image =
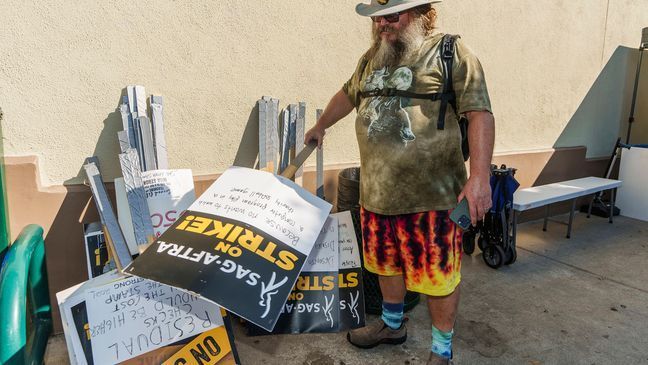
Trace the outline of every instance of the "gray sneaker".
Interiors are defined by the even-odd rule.
[[[399,329],[394,330],[387,326],[382,319],[380,319],[364,327],[352,330],[347,333],[347,338],[349,342],[355,346],[366,349],[374,347],[381,344],[402,344],[407,338],[407,330],[403,322]]]
[[[430,351],[430,355],[426,365],[452,365],[453,363],[451,359],[445,358],[438,355]]]

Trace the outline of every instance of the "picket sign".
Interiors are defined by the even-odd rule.
[[[129,149],[124,153],[119,154],[119,159],[121,167],[126,195],[130,212],[130,218],[138,253],[142,253],[147,246],[154,240],[154,233],[150,218],[150,214],[142,181],[142,172],[140,169],[139,159],[135,149]]]
[[[323,145],[317,149],[316,156],[316,195],[322,199],[325,199],[324,190],[324,162],[323,149]],[[322,109],[316,109],[316,119],[318,122],[320,118],[323,111]]]
[[[92,362],[92,352],[90,338],[87,332],[88,321],[87,314],[87,309],[85,301],[85,290],[91,287],[103,285],[112,281],[117,280],[120,276],[116,270],[110,272],[87,281],[57,293],[56,296],[60,311],[62,323],[68,349],[68,353],[71,365],[86,365]]]
[[[277,172],[278,140],[277,110],[278,100],[265,96],[258,100],[259,122],[259,169],[263,169],[275,173]]]
[[[276,334],[289,333],[321,333],[334,332],[364,326],[365,320],[361,265],[359,251],[349,211],[330,215],[321,232],[287,301],[282,309],[282,313],[272,333]],[[260,335],[270,333],[255,326],[248,326],[249,335]]]
[[[225,323],[218,306],[195,295],[152,281],[135,277],[122,277],[114,271],[63,291],[57,294],[71,364],[115,364],[130,360],[136,360],[141,363],[162,363],[168,359],[190,353],[202,358],[212,357],[212,364],[235,364],[237,356],[229,323]],[[198,346],[194,341],[200,338],[205,342]],[[191,344],[186,344],[188,338]]]
[[[157,241],[135,260],[125,271],[129,274],[149,279],[196,293],[267,330],[272,330],[286,301],[332,207],[329,203],[318,198],[286,178],[266,172],[240,167],[231,167],[222,174]]]
[[[195,200],[195,195],[192,171],[189,169],[176,169],[172,170],[157,170],[147,171],[142,173],[142,179],[151,222],[156,239],[179,218],[180,214],[186,210]]]
[[[219,307],[192,294],[152,281],[135,277],[130,277],[90,289],[85,292],[89,329],[91,337],[94,365],[115,364],[199,334],[223,325]]]
[[[298,155],[302,150],[304,145],[303,143],[305,134],[306,106],[306,102],[299,102],[296,109],[297,115],[296,114],[295,133],[294,137],[295,145],[295,155]],[[300,167],[295,175],[295,180],[298,185],[303,185],[303,167]]]
[[[166,140],[163,125],[164,127],[163,116],[163,96],[156,96],[152,95],[150,99],[151,113],[151,118],[153,130],[153,136],[155,156],[157,169],[169,169],[167,153]]]
[[[93,222],[88,224],[83,224],[84,238],[84,242],[88,272],[88,278],[93,278],[104,274],[115,269],[115,266],[109,253],[102,228],[100,222]]]
[[[119,177],[114,179],[114,183],[116,202],[116,211],[119,225],[122,231],[125,240],[131,254],[132,255],[139,254],[139,250],[137,246],[134,231],[133,220],[131,216],[131,208],[127,196],[127,192],[124,180],[124,178]]]
[[[363,327],[365,324],[365,307],[361,259],[360,252],[361,246],[357,240],[351,213],[348,210],[332,215],[338,219],[339,247],[340,258],[339,263],[339,277],[344,279],[347,284],[345,285],[340,284],[340,290],[339,294],[340,302],[340,330]],[[353,283],[357,278],[357,286]]]
[[[151,230],[152,241],[158,237],[177,220],[181,213],[187,209],[195,199],[192,170],[188,169],[175,169],[173,170],[154,170],[142,172],[140,176],[141,196],[148,215],[146,222],[142,219],[143,223],[147,223]],[[134,232],[134,220],[131,214],[133,207],[127,199],[126,189],[122,178],[116,178],[114,182],[117,201],[117,211],[120,225],[132,254],[139,253],[136,243]]]
[[[133,261],[129,249],[114,212],[99,170],[99,163],[97,158],[94,156],[86,159],[84,167],[89,184],[91,188],[92,195],[99,214],[104,232],[105,239],[114,261],[117,268],[121,270]]]

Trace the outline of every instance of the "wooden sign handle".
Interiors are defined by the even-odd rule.
[[[284,170],[280,175],[284,177],[289,179],[293,177],[299,168],[307,159],[315,149],[317,146],[317,141],[310,141],[304,148]]]

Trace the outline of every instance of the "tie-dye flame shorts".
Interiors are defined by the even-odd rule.
[[[371,272],[384,276],[392,276],[403,275],[408,290],[432,296],[443,296],[451,294],[459,284],[461,277],[460,271],[461,263],[462,231],[449,219],[449,211],[431,211],[419,213],[398,215],[380,215],[361,208],[361,220],[363,239],[364,262],[365,268]]]

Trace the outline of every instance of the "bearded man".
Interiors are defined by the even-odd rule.
[[[449,218],[449,213],[464,196],[468,200],[472,225],[482,218],[491,205],[489,178],[494,138],[494,121],[482,67],[471,51],[458,39],[454,44],[451,71],[454,99],[428,98],[424,96],[444,92],[444,43],[444,34],[435,31],[436,11],[431,5],[442,1],[426,0],[372,0],[370,4],[358,4],[355,12],[372,19],[373,45],[361,58],[352,76],[332,98],[315,126],[306,133],[305,142],[316,140],[321,147],[325,130],[357,108],[356,130],[361,162],[360,197],[364,262],[366,269],[378,275],[383,299],[383,309],[381,319],[362,328],[350,331],[346,337],[354,346],[370,348],[380,344],[400,344],[406,340],[407,331],[403,321],[404,299],[407,289],[426,295],[432,326],[431,352],[427,364],[449,364],[452,356],[452,335],[458,307],[461,260],[461,231]],[[461,134],[458,122],[459,115],[468,119],[468,139],[470,147],[470,175],[468,179],[461,148]]]

